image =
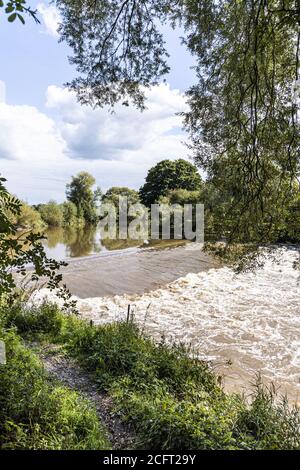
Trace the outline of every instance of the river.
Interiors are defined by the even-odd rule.
[[[65,279],[71,281],[72,290],[78,300],[78,307],[82,316],[99,324],[126,318],[129,303],[136,320],[150,334],[158,340],[163,335],[169,340],[180,341],[191,346],[199,357],[210,360],[218,373],[223,376],[223,382],[226,390],[249,390],[250,384],[256,381],[256,374],[260,373],[267,383],[273,382],[282,394],[287,393],[292,402],[300,403],[300,272],[293,266],[299,258],[299,251],[294,247],[274,248],[275,258],[269,256],[257,271],[237,274],[228,267],[213,266],[212,260],[206,257],[196,245],[192,245],[162,251],[146,250],[129,256],[117,255],[102,261],[103,274],[99,268],[99,257],[91,258],[85,267],[71,263]],[[105,289],[101,291],[101,283],[105,281],[106,272],[110,280]],[[113,288],[110,265],[114,271],[117,287]],[[141,272],[141,261],[146,252],[147,262]],[[85,287],[85,279],[89,272],[94,272],[94,280],[90,277]],[[37,293],[37,299],[41,299],[46,292]],[[155,281],[143,283],[147,276]],[[163,272],[168,273],[159,278],[158,273]],[[99,286],[88,289],[89,284]],[[103,280],[97,284],[99,276]]]

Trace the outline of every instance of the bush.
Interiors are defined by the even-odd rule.
[[[167,346],[162,342],[157,345],[149,338],[141,334],[137,326],[133,323],[117,323],[104,325],[100,327],[92,327],[82,320],[69,318],[67,321],[63,338],[69,352],[79,358],[87,367],[95,372],[98,380],[103,386],[110,385],[113,380],[129,375],[138,385],[144,382],[151,383],[154,379],[164,380],[168,389],[179,396],[185,383],[194,383],[203,389],[215,394],[220,391],[215,378],[207,363],[189,357],[185,348],[177,345]]]
[[[4,185],[5,179],[0,176],[0,303],[4,301],[11,303],[19,296],[16,273],[26,276],[28,273],[28,281],[36,281],[42,278],[47,279],[46,285],[52,289],[59,286],[62,276],[58,272],[61,266],[65,265],[65,262],[47,258],[46,254],[41,242],[42,236],[38,233],[18,233],[17,228],[14,224],[12,218],[18,219],[22,212],[22,203],[8,192]],[[68,300],[70,296],[65,286],[60,289],[62,299]],[[31,265],[30,271],[27,269]],[[18,281],[18,287],[21,282]]]
[[[11,306],[2,306],[0,309],[1,310],[2,322],[5,322],[5,326],[9,328],[13,326],[16,327],[19,334],[28,335],[37,334],[35,333],[50,334],[54,337],[60,333],[64,320],[64,318],[56,304],[44,303],[39,307],[31,306],[32,307],[27,307],[19,303],[17,303]]]
[[[259,384],[248,402],[242,396],[224,394],[208,364],[191,357],[191,353],[182,346],[175,345],[157,344],[142,334],[134,324],[119,323],[97,327],[90,326],[84,321],[70,318],[63,339],[69,352],[95,373],[96,380],[113,395],[117,410],[125,419],[133,424],[140,439],[140,446],[155,449],[195,448],[200,449],[300,449],[300,418],[299,411],[288,406],[283,402],[275,403],[276,395]]]
[[[94,328],[81,320],[76,319],[65,334],[64,338],[68,351],[77,357],[94,372],[98,382],[112,393],[118,411],[133,424],[140,439],[141,447],[160,449],[194,448],[199,449],[300,449],[300,416],[298,410],[289,407],[283,402],[275,403],[276,395],[259,384],[249,403],[240,395],[228,395],[223,392],[208,364],[191,357],[191,353],[182,346],[175,345],[157,344],[142,334],[134,324],[118,323]]]
[[[77,218],[77,208],[75,204],[69,201],[67,201],[62,204],[63,218],[63,226],[66,227],[70,227],[75,226],[83,222]]]
[[[5,332],[1,329],[0,334],[0,339],[5,340],[7,356],[7,365],[0,365],[0,449],[103,449],[109,447],[105,434],[100,424],[95,411],[86,400],[80,397],[77,393],[55,383],[50,382],[39,361],[35,355],[23,346],[14,332]]]
[[[149,383],[147,390],[139,391],[127,378],[114,385],[113,394],[118,405],[118,411],[124,414],[134,425],[138,432],[140,440],[140,446],[155,449],[210,449],[214,450],[221,449],[236,449],[236,441],[233,435],[232,429],[239,407],[229,406],[229,401],[218,399],[212,401],[208,392],[196,390],[192,393],[188,393],[187,397],[179,400],[171,394],[163,381],[154,381],[151,387]]]
[[[39,230],[44,229],[45,225],[38,211],[24,202],[21,202],[19,214],[11,214],[11,220],[14,225],[18,228],[23,229],[28,229]]]
[[[63,225],[63,211],[61,205],[58,204],[54,201],[50,201],[46,204],[41,204],[38,206],[38,210],[43,220],[48,226],[53,227],[59,227]]]
[[[284,397],[276,404],[276,394],[273,387],[267,388],[258,380],[252,402],[250,406],[243,409],[238,418],[236,425],[238,432],[245,436],[245,441],[249,443],[251,448],[276,450],[277,449],[300,449],[300,417],[299,410],[290,406]],[[249,433],[252,438],[249,439]]]

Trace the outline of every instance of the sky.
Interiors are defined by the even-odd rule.
[[[30,5],[38,10],[41,24],[37,24],[28,18],[24,27],[20,22],[9,24],[4,14],[0,15],[0,39],[2,46],[0,52],[0,172],[7,180],[7,189],[29,203],[34,204],[54,199],[60,202],[65,199],[65,186],[72,176],[84,169],[95,176],[97,183],[104,191],[113,186],[127,186],[138,189],[143,183],[149,168],[162,159],[188,158],[188,151],[184,144],[188,138],[182,130],[182,119],[176,113],[187,109],[183,92],[193,83],[192,59],[180,42],[178,33],[165,27],[164,31],[170,56],[171,73],[166,77],[167,81],[147,91],[147,109],[142,113],[134,108],[117,105],[113,115],[104,108],[96,110],[78,103],[75,96],[63,85],[77,75],[76,71],[68,62],[68,57],[71,53],[66,44],[58,42],[57,26],[59,22],[59,15],[54,6],[47,2],[31,1]]]

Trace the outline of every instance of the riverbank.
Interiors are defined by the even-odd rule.
[[[41,307],[28,307],[20,304],[13,307],[2,307],[0,337],[7,343],[8,335],[13,336],[14,342],[7,355],[7,363],[4,367],[5,381],[0,381],[0,395],[5,397],[6,408],[1,408],[0,435],[0,447],[20,449],[80,448],[85,449],[111,447],[115,449],[129,446],[134,449],[145,448],[155,450],[193,449],[204,450],[259,450],[300,449],[300,412],[284,401],[277,400],[274,390],[267,388],[258,380],[248,396],[224,393],[217,375],[210,364],[193,357],[190,350],[178,344],[168,345],[165,341],[155,342],[131,319],[125,322],[96,326],[73,315],[62,314],[57,306],[44,303]],[[31,394],[32,386],[38,393],[40,384],[53,383],[53,379],[66,385],[69,397],[81,395],[81,403],[86,405],[74,419],[72,411],[72,399],[68,401],[69,410],[61,409],[61,395]],[[49,423],[57,425],[63,410],[64,426],[59,427],[59,441],[52,443],[56,435]],[[5,433],[3,442],[1,425],[4,430],[17,428],[26,432],[26,439],[17,439],[21,434]],[[27,346],[34,347],[35,354],[22,346],[23,355],[17,355],[21,336]],[[16,391],[24,398],[11,406],[11,397],[16,395]],[[44,373],[36,354],[38,354],[50,376]],[[88,407],[92,419],[84,412]],[[32,357],[30,365],[25,355]],[[15,356],[17,369],[12,361]],[[20,374],[23,368],[27,374]]]

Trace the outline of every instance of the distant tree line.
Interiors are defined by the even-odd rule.
[[[45,204],[39,204],[32,207],[25,203],[22,204],[20,212],[16,215],[12,215],[14,223],[20,227],[38,229],[49,227],[78,228],[97,224],[99,220],[97,209],[102,204],[112,203],[115,207],[118,220],[119,202],[119,196],[126,196],[128,205],[141,203],[150,209],[152,203],[158,203],[172,205],[178,205],[203,203],[205,210],[205,231],[206,239],[212,241],[228,238],[236,222],[236,216],[234,211],[228,211],[232,201],[231,191],[225,192],[222,184],[216,185],[215,179],[208,178],[203,180],[195,166],[186,160],[179,159],[161,161],[148,170],[144,185],[137,191],[127,187],[111,187],[103,194],[99,186],[95,188],[96,182],[95,178],[87,172],[82,172],[72,177],[71,182],[66,185],[66,201],[60,204],[54,201],[50,201]],[[295,185],[293,198],[285,206],[281,207],[280,214],[276,221],[272,221],[272,238],[273,242],[282,241],[296,242],[300,240],[300,199],[297,187]],[[248,239],[254,238],[255,226]]]
[[[87,172],[82,171],[77,175],[72,177],[71,182],[66,185],[66,196],[67,200],[60,204],[53,200],[52,200],[45,204],[40,204],[32,206],[39,215],[43,223],[50,227],[81,227],[87,224],[93,224],[97,223],[97,216],[96,209],[101,200],[102,194],[101,190],[98,186],[94,191],[93,187],[95,184],[95,178]]]

